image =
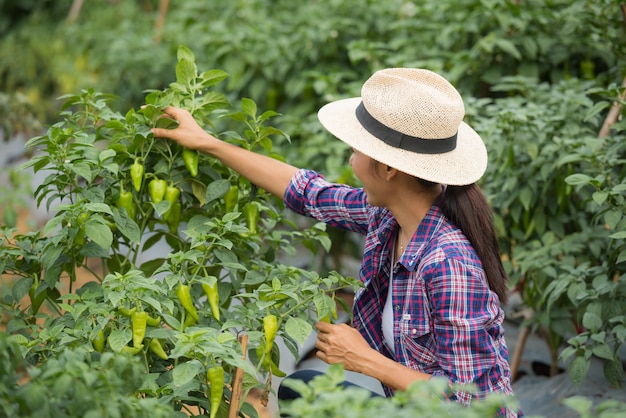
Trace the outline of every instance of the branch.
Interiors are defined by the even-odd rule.
[[[159,5],[157,17],[155,21],[155,25],[154,27],[155,33],[153,39],[155,43],[160,43],[162,36],[162,30],[164,26],[169,6],[169,0],[160,0]]]
[[[70,9],[67,19],[68,23],[73,23],[78,17],[80,13],[81,9],[83,5],[83,0],[74,0]]]
[[[614,102],[604,122],[598,135],[600,139],[609,135],[610,131],[610,127],[616,122],[620,114],[621,108],[621,104],[618,102]],[[623,101],[626,97],[626,76],[622,83],[622,92],[620,95],[620,100]],[[626,3],[622,3],[620,6],[624,22],[626,25]]]
[[[243,396],[243,381],[244,373],[243,369],[239,367],[235,371],[232,384],[232,392],[229,413],[228,418],[237,418],[242,400]],[[246,357],[248,337],[245,333],[238,338],[242,347],[244,361]]]

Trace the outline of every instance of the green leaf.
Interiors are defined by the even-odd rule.
[[[248,98],[243,98],[241,102],[242,109],[246,114],[252,118],[255,118],[256,116],[257,111],[257,107],[256,103],[252,100]]]
[[[206,198],[205,197],[207,192],[207,188],[204,184],[194,181],[192,184],[192,192],[194,196],[198,201],[200,205],[200,206],[204,206],[206,202]]]
[[[624,374],[622,362],[613,359],[604,363],[603,371],[604,375],[609,383],[615,387],[621,388],[623,386],[623,382]]]
[[[602,205],[607,200],[608,196],[608,192],[604,192],[596,191],[598,192],[594,192],[592,196],[593,200],[599,205]]]
[[[28,294],[31,287],[33,283],[33,279],[30,277],[25,277],[18,280],[13,286],[11,290],[11,293],[15,301],[19,301]]]
[[[176,75],[177,81],[181,86],[185,86],[189,87],[192,81],[196,78],[197,74],[197,70],[195,64],[190,61],[185,59],[181,59],[178,63],[176,67]]]
[[[532,199],[533,195],[531,189],[527,187],[524,187],[520,192],[518,197],[525,210],[528,211],[532,203]]]
[[[626,231],[621,231],[613,234],[609,235],[609,238],[616,239],[625,239],[626,237]]]
[[[65,249],[61,246],[55,246],[52,242],[50,244],[46,246],[42,254],[41,258],[42,266],[45,270],[52,267],[57,261]]]
[[[100,213],[105,213],[110,215],[114,215],[113,214],[109,205],[102,203],[86,203],[85,205],[85,209],[91,212]]]
[[[217,84],[222,81],[230,75],[223,70],[219,70],[211,70],[203,72],[200,77],[202,86],[206,88]]]
[[[612,360],[614,357],[612,349],[606,344],[601,344],[596,346],[595,346],[592,351],[595,356],[608,360]]]
[[[195,376],[199,374],[202,369],[201,363],[196,360],[193,360],[177,365],[174,369],[172,374],[174,386],[181,386],[193,380]]]
[[[108,343],[113,351],[120,352],[124,346],[126,346],[132,337],[132,332],[130,328],[125,328],[121,329],[117,329],[112,331],[107,340]]]
[[[499,48],[508,53],[518,60],[521,60],[522,58],[520,53],[513,42],[507,40],[503,38],[497,38],[496,40],[495,38],[495,43]]]
[[[127,238],[131,241],[135,243],[139,243],[141,239],[141,232],[137,223],[126,215],[122,215],[122,214],[119,210],[115,210],[113,214],[114,221],[119,231]]]
[[[308,322],[300,318],[290,317],[287,321],[285,325],[285,332],[292,338],[302,345],[307,339],[311,333],[313,328]]]
[[[618,224],[622,218],[622,215],[620,211],[614,210],[610,210],[605,213],[604,218],[606,223],[611,229],[615,229],[615,228]]]
[[[581,384],[588,372],[590,365],[590,360],[586,359],[581,355],[577,355],[568,366],[568,374],[572,382],[577,386]]]
[[[109,149],[104,149],[106,150],[101,151],[99,155],[99,161],[102,162],[106,161],[108,159],[115,157],[116,153],[115,150]]]
[[[209,203],[221,197],[229,190],[230,186],[230,181],[226,179],[221,179],[213,182],[208,185],[206,190],[205,199],[205,204]]]
[[[331,314],[336,308],[336,304],[334,300],[324,293],[317,293],[314,297],[314,303],[316,307],[316,310],[318,318],[319,319]]]
[[[587,175],[583,174],[575,174],[568,176],[565,180],[568,184],[573,185],[587,185],[591,183],[591,177]]]
[[[602,326],[602,320],[599,316],[594,313],[590,312],[585,312],[584,316],[583,317],[583,326],[593,332],[597,332]]]
[[[184,45],[180,45],[177,50],[177,60],[180,60],[179,61],[184,59],[190,62],[195,62],[195,56],[191,49],[188,47]]]
[[[563,400],[563,404],[579,413],[582,417],[586,417],[590,416],[593,405],[592,401],[583,396],[573,396]]]
[[[113,235],[108,225],[98,222],[91,222],[91,218],[85,225],[85,235],[89,238],[95,243],[101,247],[107,249],[111,247],[113,240]]]
[[[93,181],[93,174],[91,169],[89,165],[85,163],[76,163],[78,164],[74,164],[71,168],[72,172],[73,172],[79,176],[83,177],[89,184]]]

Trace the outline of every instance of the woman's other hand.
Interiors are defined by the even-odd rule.
[[[318,332],[317,341],[315,346],[318,350],[317,357],[329,364],[339,363],[343,365],[344,369],[357,372],[362,372],[362,366],[372,358],[373,350],[358,331],[354,328],[346,324],[332,324],[324,322],[319,322],[315,325]]]

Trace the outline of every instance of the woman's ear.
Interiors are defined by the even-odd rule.
[[[389,181],[395,178],[398,174],[398,170],[392,167],[387,165],[385,175],[386,173],[386,180]]]

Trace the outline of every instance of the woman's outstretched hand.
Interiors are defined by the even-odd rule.
[[[220,141],[203,130],[188,111],[184,109],[168,106],[164,111],[164,117],[168,117],[178,122],[178,125],[175,129],[155,128],[152,129],[154,136],[160,138],[168,138],[177,142],[185,148],[194,149],[206,152],[210,152],[210,146],[213,141]]]
[[[183,147],[196,150],[211,155],[255,184],[280,198],[284,195],[285,190],[294,175],[299,169],[276,159],[241,148],[213,136],[204,130],[187,110],[169,106],[164,111],[164,116],[175,120],[179,125],[173,129],[155,128],[151,129],[155,137],[162,138],[168,138],[177,142]]]

